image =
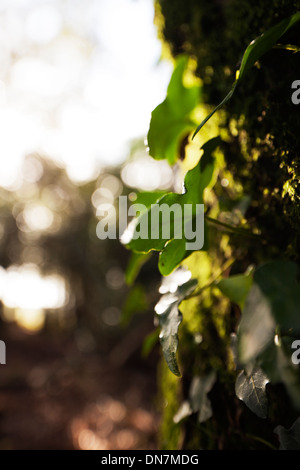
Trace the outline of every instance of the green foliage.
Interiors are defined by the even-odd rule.
[[[156,159],[166,159],[170,164],[174,164],[180,155],[180,148],[182,140],[193,130],[195,123],[191,116],[192,112],[199,103],[200,90],[199,86],[186,87],[183,82],[184,74],[188,65],[188,57],[184,56],[179,58],[170,81],[167,92],[167,96],[163,103],[159,104],[152,113],[150,125],[147,138],[150,155]]]
[[[130,239],[126,239],[127,246],[135,252],[142,253],[148,253],[153,250],[160,251],[159,266],[160,272],[164,275],[170,274],[180,263],[184,259],[191,254],[192,250],[188,249],[187,244],[192,241],[186,237],[186,228],[187,218],[189,224],[196,218],[200,210],[197,205],[203,204],[203,194],[205,189],[211,182],[214,174],[215,162],[213,153],[220,144],[220,137],[215,137],[202,146],[203,154],[198,164],[191,170],[186,175],[184,183],[185,189],[184,194],[168,193],[151,205],[147,211],[142,213],[132,224]],[[191,212],[188,218],[184,217],[189,204]],[[163,215],[161,222],[159,215],[161,210]],[[205,245],[200,248],[205,249]]]
[[[272,261],[261,266],[253,273],[253,284],[249,293],[246,299],[238,334],[240,359],[246,363],[256,358],[274,339],[275,332],[283,334],[289,333],[295,335],[300,334],[300,317],[299,313],[300,295],[300,286],[297,280],[299,272],[298,265],[290,261]]]
[[[186,171],[183,194],[168,193],[152,202],[156,207],[205,203],[205,243],[200,252],[187,252],[185,235],[174,237],[175,220],[170,222],[171,236],[166,240],[162,235],[163,226],[157,227],[159,238],[139,239],[141,226],[151,226],[154,214],[152,205],[135,220],[129,248],[138,253],[159,252],[158,267],[165,280],[179,265],[188,267],[192,277],[164,292],[156,307],[163,355],[169,369],[176,376],[181,375],[181,402],[176,408],[172,400],[173,424],[167,419],[169,429],[175,423],[187,436],[181,447],[189,449],[195,443],[202,448],[278,448],[277,433],[281,448],[297,448],[299,441],[298,424],[291,426],[300,411],[300,380],[299,367],[291,362],[292,342],[300,336],[299,250],[300,246],[299,143],[298,131],[300,120],[290,102],[290,87],[299,68],[299,56],[288,51],[297,51],[298,46],[288,47],[298,40],[294,25],[300,21],[299,2],[277,0],[270,9],[262,0],[255,5],[247,0],[225,2],[187,1],[183,10],[177,1],[159,0],[159,4],[164,18],[162,30],[175,56],[179,55],[165,101],[153,112],[148,136],[150,153],[154,158],[165,158],[171,165],[175,163]],[[202,79],[202,101],[214,106],[232,78],[234,66],[244,48],[238,73],[229,94],[196,129],[194,136],[210,117],[227,102],[228,108],[220,120],[219,136],[208,140],[201,148],[203,152],[191,170],[179,149],[183,139],[192,131],[185,123],[191,124],[198,104],[194,98],[197,92],[188,92],[182,81],[187,61],[182,55],[183,50],[198,58],[198,74]],[[281,37],[288,45],[280,51],[278,42]],[[178,307],[184,300],[183,317]],[[205,28],[210,19],[215,28]],[[241,22],[248,14],[249,22]],[[165,382],[162,389],[168,394]],[[236,97],[228,103],[234,92]]]
[[[247,297],[247,295],[251,287],[253,280],[251,272],[246,274],[240,275],[233,275],[228,278],[224,278],[217,282],[217,286],[223,294],[229,298],[233,302],[237,304],[242,308]]]

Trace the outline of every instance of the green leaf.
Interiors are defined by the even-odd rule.
[[[257,368],[249,374],[244,370],[240,372],[236,380],[235,387],[235,392],[238,398],[246,404],[249,409],[255,413],[258,417],[263,418],[267,418],[268,406],[268,401],[266,393],[266,385],[269,381],[269,380],[262,370]]]
[[[259,357],[258,361],[261,367],[269,378],[271,383],[280,383],[284,385],[294,407],[299,410],[300,408],[300,382],[299,369],[297,365],[293,364],[291,356],[293,351],[292,345],[294,338],[285,336],[281,337],[277,336],[268,346]]]
[[[212,182],[215,168],[215,161],[213,153],[220,144],[221,138],[215,137],[202,146],[203,153],[197,165],[186,174],[184,182],[185,190],[184,194],[170,193],[166,194],[137,218],[128,229],[125,238],[128,248],[138,253],[148,253],[152,250],[160,251],[159,269],[163,275],[167,275],[179,265],[181,261],[191,254],[194,249],[207,249],[205,228],[199,235],[199,227],[197,222],[195,238],[193,240],[187,233],[187,226],[192,226],[196,220],[200,221],[203,201],[203,193],[206,187]],[[189,208],[190,213],[186,215]],[[197,241],[196,246],[193,241]]]
[[[165,276],[169,275],[173,270],[173,269],[181,263],[189,253],[186,249],[185,244],[186,243],[185,239],[174,239],[168,242],[167,242],[162,252],[160,253],[158,265],[159,270],[162,275]]]
[[[166,191],[141,191],[136,194],[136,198],[133,203],[142,204],[146,206],[144,207],[149,207],[166,194]]]
[[[125,281],[127,285],[132,286],[138,275],[142,267],[149,259],[151,255],[152,254],[148,254],[138,253],[133,252],[130,258],[125,271]]]
[[[300,285],[297,280],[299,271],[298,265],[290,261],[281,261],[279,260],[266,263],[255,270],[253,277],[253,284],[246,299],[238,332],[239,356],[241,363],[247,363],[255,358],[265,350],[274,339],[275,333],[275,329],[279,328],[282,333],[289,331],[291,333],[296,334],[300,334],[300,315],[299,311],[300,299]]]
[[[155,310],[158,320],[160,328],[160,333],[159,337],[164,357],[169,368],[175,375],[180,376],[180,373],[176,356],[178,345],[178,329],[182,320],[182,315],[179,309],[179,305],[195,288],[198,280],[192,279],[179,286],[174,292],[169,292],[163,295],[155,306]]]
[[[242,308],[243,308],[245,301],[251,287],[253,280],[251,273],[246,274],[236,275],[221,279],[216,285],[224,295],[228,297],[232,302],[238,304]]]
[[[183,77],[188,65],[188,56],[180,56],[177,62],[168,87],[166,99],[152,111],[150,125],[147,138],[150,155],[156,159],[167,159],[171,165],[175,163],[179,156],[181,142],[193,129],[195,124],[191,117],[191,113],[199,103],[200,91],[200,86],[185,87],[183,83]]]
[[[243,56],[238,76],[238,81],[244,78],[246,73],[253,65],[256,61],[272,48],[281,37],[292,27],[300,20],[300,12],[298,12],[293,15],[283,20],[279,23],[274,26],[254,40],[250,43],[245,52]]]
[[[274,431],[278,436],[280,444],[279,450],[300,450],[300,417],[298,417],[289,430],[279,424],[274,430]]]
[[[299,308],[300,302],[300,285],[298,281],[299,277],[299,267],[296,263],[286,260],[279,260],[266,263],[258,268],[254,274],[254,281],[260,288],[262,293],[267,299],[271,307],[272,315],[282,331],[286,331],[290,330],[296,334],[300,334],[300,312]]]
[[[271,308],[267,300],[262,293],[259,287],[254,283],[247,297],[238,329],[238,347],[239,361],[244,364],[246,364],[255,359],[274,339],[276,325],[272,313]]]
[[[300,20],[300,12],[298,12],[293,15],[283,20],[258,37],[249,44],[244,53],[239,71],[237,73],[237,78],[228,94],[218,106],[202,121],[193,134],[193,139],[204,125],[221,107],[227,103],[232,96],[237,86],[244,78],[247,72],[264,54],[270,50],[283,35]]]

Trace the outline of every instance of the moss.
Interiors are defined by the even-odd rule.
[[[179,379],[170,372],[165,362],[166,361],[161,361],[158,374],[158,381],[160,385],[160,396],[162,413],[160,429],[158,439],[158,445],[161,450],[174,450],[179,449],[182,435],[182,430],[180,426],[174,422],[174,417],[178,410],[181,402],[180,383]]]
[[[218,118],[219,129],[226,141],[223,149],[225,163],[207,206],[215,207],[219,215],[232,214],[233,201],[249,201],[242,215],[244,224],[251,231],[262,236],[256,240],[230,236],[230,245],[224,234],[213,233],[212,238],[210,257],[202,253],[192,256],[186,263],[198,280],[200,287],[204,285],[229,256],[233,256],[237,261],[234,268],[237,272],[242,272],[251,264],[257,264],[269,258],[285,256],[300,262],[300,109],[291,102],[291,83],[300,78],[300,54],[273,48],[248,73],[247,79],[241,84]],[[217,0],[156,0],[157,9],[160,13],[159,32],[174,57],[184,52],[197,59],[196,73],[203,83],[203,101],[205,105],[214,106],[222,100],[231,87],[244,50],[251,40],[284,18],[300,10],[300,0],[259,0],[254,3],[249,0],[229,0],[225,2]],[[176,386],[177,399],[180,386],[183,398],[187,397],[193,375],[204,373],[209,367],[217,371],[218,380],[212,392],[217,419],[200,426],[192,418],[183,424],[184,448],[260,448],[258,442],[246,434],[259,435],[261,424],[234,399],[234,379],[236,375],[230,354],[228,341],[231,333],[237,326],[240,314],[239,309],[223,301],[216,291],[208,291],[196,299],[192,299],[182,304],[184,320],[180,330],[180,359],[183,370],[183,379]],[[281,43],[300,44],[299,26],[282,38]],[[263,429],[262,439],[274,442],[273,430],[267,424]],[[227,178],[228,186],[224,187],[221,183],[222,178]],[[170,392],[168,385],[164,383],[166,393]],[[166,431],[170,420],[163,424]]]
[[[298,137],[298,130],[300,126],[300,111],[291,101],[291,85],[294,80],[299,78],[300,54],[295,54],[288,51],[275,49],[266,54],[260,61],[259,67],[253,67],[246,80],[241,84],[232,100],[228,103],[223,125],[227,130],[229,141],[226,154],[227,167],[235,179],[235,183],[241,183],[245,193],[250,195],[252,202],[247,217],[254,229],[264,233],[280,251],[299,261],[300,206],[299,197],[300,141]],[[233,0],[226,2],[188,0],[184,2],[177,0],[158,0],[164,20],[161,33],[169,45],[174,55],[184,52],[196,57],[198,62],[197,73],[203,82],[204,92],[204,102],[214,106],[225,96],[234,80],[235,72],[245,48],[251,40],[282,19],[300,9],[300,2],[295,0],[259,1],[254,4],[248,0]],[[281,42],[299,44],[298,29],[294,28]],[[287,180],[294,192],[285,191]],[[234,119],[239,125],[232,125]],[[272,247],[270,255],[274,252]]]

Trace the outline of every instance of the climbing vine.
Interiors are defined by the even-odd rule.
[[[263,58],[271,50],[293,55],[295,61],[299,61],[298,46],[283,41],[289,31],[299,26],[300,15],[298,11],[269,28],[247,46],[237,69],[234,83],[226,97],[211,111],[203,101],[203,85],[190,70],[194,61],[185,54],[178,54],[166,98],[152,113],[148,137],[149,154],[155,159],[165,159],[174,168],[184,190],[153,194],[143,198],[143,192],[138,195],[145,208],[133,221],[124,242],[133,254],[127,270],[127,277],[132,285],[144,263],[154,254],[158,252],[158,268],[162,276],[161,295],[155,306],[155,323],[160,343],[164,361],[168,370],[161,373],[162,380],[172,382],[173,397],[168,393],[168,406],[172,416],[165,409],[161,448],[246,448],[299,449],[300,378],[297,351],[300,346],[300,283],[298,259],[294,254],[295,246],[292,240],[284,251],[272,228],[272,221],[266,216],[264,225],[254,215],[259,202],[243,183],[249,176],[249,161],[259,160],[258,149],[249,153],[246,132],[242,129],[243,115],[236,121],[224,117],[224,108],[231,99],[239,99],[238,90],[256,68],[268,67]],[[241,173],[237,179],[228,158],[234,145],[234,137],[239,136],[239,150],[246,166],[239,161],[234,170]],[[280,191],[265,189],[264,195],[276,200],[292,189],[286,182]],[[170,217],[167,231],[159,215],[164,209]],[[295,166],[290,165],[288,171],[294,181]],[[203,234],[199,244],[195,246],[198,230]],[[272,179],[272,167],[268,167],[267,177]],[[193,228],[187,233],[187,219]],[[190,217],[184,218],[187,205]],[[179,378],[170,380],[168,373]]]

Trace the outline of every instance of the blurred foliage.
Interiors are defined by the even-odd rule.
[[[0,188],[1,239],[0,244],[0,266],[9,272],[11,268],[25,267],[37,269],[41,277],[51,275],[58,276],[65,281],[66,295],[66,302],[53,308],[43,308],[43,298],[36,292],[45,316],[44,329],[50,333],[63,331],[73,336],[80,351],[85,352],[95,350],[106,352],[132,329],[139,328],[151,330],[152,319],[142,314],[140,318],[133,317],[130,312],[134,307],[144,313],[154,301],[150,290],[147,294],[137,290],[136,286],[130,287],[129,278],[135,276],[132,271],[127,279],[125,273],[129,258],[129,252],[115,239],[100,240],[97,236],[97,225],[99,221],[98,209],[101,204],[115,205],[117,210],[118,196],[123,192],[127,195],[133,191],[121,181],[120,168],[103,170],[97,179],[84,184],[75,184],[68,177],[64,169],[57,166],[51,161],[36,155],[29,155],[25,160],[21,178],[13,190]],[[158,286],[159,276],[151,272],[151,261],[150,268],[142,273],[142,279],[151,285]],[[2,321],[9,319],[14,320],[13,308],[2,302]],[[136,350],[141,350],[142,341],[138,332],[135,344]],[[122,319],[123,301],[127,296],[127,301]],[[14,296],[18,300],[18,291]]]
[[[147,139],[150,153],[153,158],[160,159],[167,159],[171,165],[175,163],[182,147],[182,143],[195,126],[195,122],[192,118],[191,114],[199,102],[200,94],[200,89],[197,85],[186,87],[183,82],[188,63],[188,57],[182,56],[178,61],[168,87],[166,99],[153,110]]]

